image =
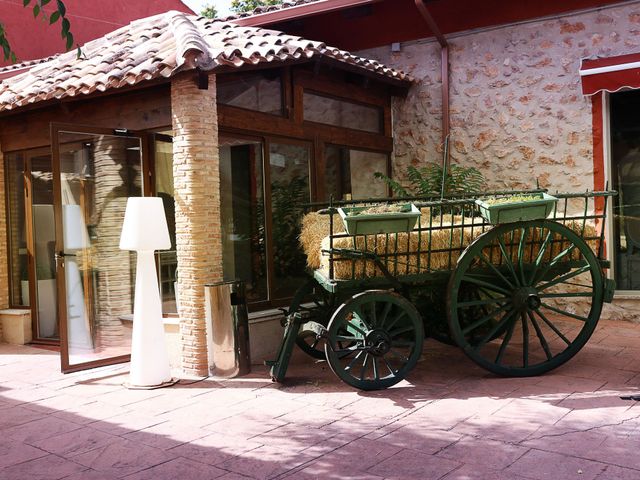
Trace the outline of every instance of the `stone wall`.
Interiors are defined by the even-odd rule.
[[[594,188],[592,120],[592,99],[581,94],[579,70],[581,58],[601,56],[606,57],[640,52],[640,7],[637,3],[606,8],[596,11],[450,36],[451,156],[453,163],[477,167],[484,173],[490,188],[526,188],[534,186],[537,177],[541,186],[560,191],[578,191]],[[388,46],[360,53],[410,73],[418,82],[410,91],[406,99],[395,99],[393,109],[395,143],[393,161],[394,177],[402,179],[408,165],[420,165],[430,161],[440,162],[442,158],[442,121],[440,49],[435,40],[402,43],[400,52],[392,52]],[[617,298],[614,304],[604,306],[607,318],[637,319],[638,305],[636,298]]]
[[[581,95],[579,71],[581,57],[612,56],[640,51],[640,6],[636,4],[609,8],[581,14],[450,36],[451,116],[451,162],[479,167],[485,175],[491,187],[502,188],[530,187],[539,179],[541,186],[572,191],[593,188],[592,114],[591,99]],[[397,99],[394,104],[394,130],[395,136],[394,173],[399,176],[409,164],[418,165],[427,161],[441,161],[441,83],[439,46],[430,40],[401,44],[401,52],[393,52],[387,47],[361,52],[363,56],[375,58],[390,66],[405,70],[418,80],[406,99]]]
[[[7,249],[7,225],[5,199],[5,182],[4,161],[2,152],[0,149],[0,258],[7,259],[9,253]],[[5,261],[0,263],[0,285],[9,285],[8,263]],[[0,289],[0,309],[4,309],[9,307],[8,288]],[[2,327],[0,324],[0,339],[2,339]]]
[[[223,272],[220,209],[220,187],[215,77],[211,75],[208,90],[199,90],[193,77],[185,76],[172,79],[171,95],[173,134],[173,168],[176,211],[176,246],[179,272],[178,283],[182,368],[187,374],[208,375],[205,315],[204,284],[222,280]]]

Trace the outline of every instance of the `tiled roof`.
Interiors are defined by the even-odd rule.
[[[82,46],[83,58],[77,59],[76,50],[58,55],[43,63],[36,63],[28,70],[0,81],[0,112],[47,100],[78,96],[136,84],[144,81],[170,77],[178,72],[198,68],[204,71],[217,71],[261,64],[274,64],[323,58],[338,62],[348,67],[370,72],[400,82],[410,82],[411,78],[404,73],[387,67],[375,61],[365,59],[315,41],[307,40],[276,31],[205,19],[175,11],[135,21],[128,25]]]

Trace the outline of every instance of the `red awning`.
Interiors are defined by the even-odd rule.
[[[583,59],[581,65],[580,72],[582,87],[583,95],[592,95],[601,91],[614,92],[624,89],[640,89],[640,53],[599,59]]]

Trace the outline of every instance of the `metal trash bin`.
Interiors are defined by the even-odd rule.
[[[233,377],[249,374],[251,367],[248,322],[248,317],[245,292],[245,285],[241,280],[212,283],[205,285],[207,349],[209,370],[211,375],[222,377]]]

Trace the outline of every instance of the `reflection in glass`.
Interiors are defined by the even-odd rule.
[[[273,255],[273,272],[274,282],[271,299],[279,299],[291,297],[305,279],[306,257],[298,240],[300,232],[304,204],[310,202],[309,169],[310,150],[307,146],[271,143],[269,151],[271,194],[271,216]]]
[[[267,72],[245,73],[240,76],[230,75],[218,77],[217,84],[217,99],[218,103],[261,112],[277,115],[282,115],[282,87],[280,75],[278,71]]]
[[[24,179],[25,159],[23,153],[5,154],[7,179],[8,219],[11,288],[10,295],[10,302],[12,306],[29,306],[29,284],[25,210],[24,195]]]
[[[381,133],[383,129],[383,116],[380,108],[325,96],[306,91],[303,93],[304,115],[304,120],[374,133]]]
[[[337,200],[373,198],[382,198],[388,195],[386,184],[381,180],[374,177],[375,172],[387,173],[388,157],[386,153],[371,152],[346,148],[338,146],[328,145],[325,149],[325,179],[324,188],[325,200],[329,200],[331,195]]]
[[[225,280],[241,279],[245,282],[248,303],[268,300],[266,256],[265,220],[262,143],[257,141],[221,136],[219,140],[220,175],[221,193],[221,208],[223,256],[223,269]]]
[[[158,137],[155,143],[155,186],[156,196],[162,198],[171,241],[171,249],[156,252],[158,268],[159,285],[161,293],[162,310],[163,314],[178,313],[176,301],[177,265],[175,219],[175,206],[173,180],[173,154],[171,137]]]
[[[128,354],[130,350],[131,326],[133,303],[135,257],[131,252],[120,250],[119,243],[127,197],[142,195],[140,141],[135,138],[69,133],[60,132],[59,136],[65,276],[69,361],[70,365]]]

